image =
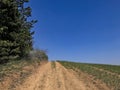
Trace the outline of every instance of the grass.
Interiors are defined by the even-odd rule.
[[[107,86],[114,90],[120,90],[120,77],[118,76],[120,76],[119,72],[120,68],[120,66],[106,65],[93,64],[89,64],[79,63],[69,62],[61,61],[60,63],[65,67],[69,69],[72,69],[76,71],[77,70],[81,70],[83,72],[93,76],[95,78],[93,79],[98,79],[104,82],[104,84],[105,82]],[[113,73],[117,73],[116,74],[112,74],[108,73],[109,72]],[[100,69],[104,69],[105,70],[100,70]],[[108,70],[108,72],[106,71]]]
[[[113,73],[119,74],[120,76],[120,66],[114,65],[108,65],[96,64],[89,64],[91,65],[98,68],[109,71]]]
[[[53,61],[51,62],[51,66],[54,70],[56,68],[56,64],[55,61]]]
[[[4,77],[4,76],[8,76],[13,73],[16,72],[21,72],[23,67],[31,65],[35,66],[35,62],[36,63],[39,61],[28,60],[30,61],[24,60],[22,61],[20,60],[16,61],[13,61],[3,65],[0,65],[0,79]]]
[[[40,61],[38,60],[17,60],[19,61],[14,61],[1,65],[0,66],[0,84],[1,84],[6,80],[4,79],[9,78],[11,80],[12,80],[11,86],[10,84],[9,87],[10,85],[9,89],[13,90],[11,89],[13,88],[17,85],[16,84],[22,83],[24,79],[30,75],[32,71],[32,69],[37,67],[38,65],[39,67]],[[29,68],[24,68],[27,67]]]

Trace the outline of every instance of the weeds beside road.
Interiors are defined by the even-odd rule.
[[[22,83],[23,81],[24,83],[24,79],[30,75],[34,70],[36,68],[41,65],[39,64],[41,63],[40,60],[21,60],[23,61],[19,60],[18,61],[14,61],[7,63],[3,65],[4,64],[0,65],[0,90],[6,90],[10,89],[11,90],[17,86],[17,85]]]

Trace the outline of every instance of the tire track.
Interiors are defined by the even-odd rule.
[[[23,84],[24,85],[18,86],[19,87],[15,89],[18,90],[101,90],[101,88],[98,87],[101,87],[98,83],[97,86],[91,79],[87,78],[86,77],[82,71],[80,75],[73,71],[65,68],[59,63],[57,62],[53,63],[55,64],[55,66],[53,69],[52,62],[48,62],[47,64],[39,68],[38,69],[32,76],[28,77]],[[102,90],[110,90],[110,89],[102,87],[102,88]]]

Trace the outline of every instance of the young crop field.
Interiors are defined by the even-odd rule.
[[[100,80],[106,84],[107,86],[111,88],[111,90],[120,90],[120,66],[110,65],[93,64],[78,63],[70,62],[60,61],[61,64],[65,67],[69,69],[72,69],[77,72],[80,71],[81,71],[88,74],[93,76],[95,80]]]
[[[87,65],[92,65],[94,67],[101,69],[106,70],[113,73],[120,75],[120,66],[116,65],[108,65],[96,64],[89,64]]]

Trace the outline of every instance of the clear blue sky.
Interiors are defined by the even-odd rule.
[[[29,4],[33,10],[32,13],[33,18],[38,20],[38,22],[33,29],[36,32],[34,36],[34,46],[35,48],[46,49],[48,50],[48,55],[50,60],[65,60],[81,62],[97,63],[112,64],[119,64],[120,66],[120,0],[30,0]]]

